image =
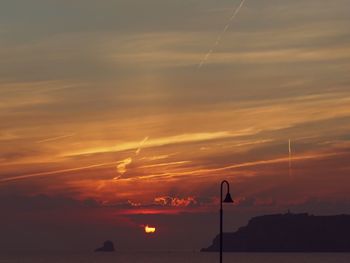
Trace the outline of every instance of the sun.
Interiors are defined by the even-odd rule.
[[[155,227],[151,227],[147,225],[146,225],[144,229],[146,234],[152,234],[156,232],[156,228]]]

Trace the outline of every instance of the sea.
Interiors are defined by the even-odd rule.
[[[116,252],[112,253],[76,252],[44,252],[46,253],[28,252],[22,253],[8,252],[0,253],[0,263],[215,263],[219,262],[219,257],[218,253],[204,253],[192,251],[191,252],[168,251],[166,252]],[[224,253],[223,263],[350,263],[350,253]]]

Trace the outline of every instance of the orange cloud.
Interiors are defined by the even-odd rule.
[[[120,173],[122,175],[126,173],[127,171],[127,166],[131,164],[133,160],[130,156],[129,158],[127,158],[121,161],[121,163],[117,165],[117,169],[118,173]]]
[[[181,207],[187,207],[192,205],[196,205],[197,203],[196,199],[194,197],[180,198],[167,196],[163,196],[161,197],[157,197],[154,199],[154,203],[157,204],[164,206]]]

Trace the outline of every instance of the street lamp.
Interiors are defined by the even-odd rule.
[[[220,263],[222,263],[223,245],[223,203],[232,203],[234,202],[230,194],[230,187],[228,181],[225,180],[221,182],[220,193]],[[223,201],[223,185],[226,184],[227,186],[227,193],[225,198]]]

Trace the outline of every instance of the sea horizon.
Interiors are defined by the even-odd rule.
[[[91,251],[63,251],[50,251],[52,252],[38,251],[29,251],[18,253],[4,253],[0,252],[0,262],[17,263],[30,263],[39,262],[62,263],[60,262],[75,263],[85,262],[89,263],[102,262],[102,263],[117,262],[134,263],[138,262],[151,263],[165,262],[172,263],[195,263],[199,262],[210,263],[214,263],[219,261],[219,254],[212,252],[186,251],[135,251],[118,251],[110,253],[95,253]],[[312,252],[308,253],[289,253],[277,252],[273,253],[269,252],[262,253],[252,252],[230,252],[223,255],[224,262],[249,263],[256,263],[260,262],[271,263],[283,262],[288,263],[346,263],[350,261],[350,253],[316,253]]]

